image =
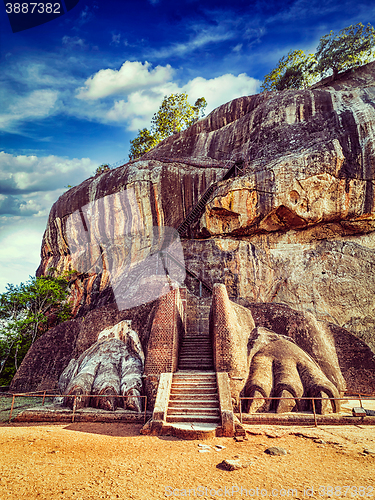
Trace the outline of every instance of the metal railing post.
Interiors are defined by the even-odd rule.
[[[13,409],[15,398],[15,396],[17,395],[13,394],[12,402],[10,412],[9,418],[9,422],[11,421],[11,417],[12,415]]]
[[[313,397],[312,399],[312,404],[313,408],[314,418],[315,427],[317,427],[317,421],[315,407],[315,401]]]
[[[75,416],[76,406],[76,400],[77,396],[75,394],[74,397],[73,408],[72,423],[74,423]]]

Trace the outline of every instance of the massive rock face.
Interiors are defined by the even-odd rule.
[[[375,62],[347,73],[334,82],[325,81],[307,90],[265,93],[236,99],[220,107],[185,131],[170,137],[140,159],[91,179],[65,193],[53,206],[42,245],[42,260],[37,274],[44,274],[52,265],[62,272],[73,267],[66,222],[73,213],[90,203],[101,203],[101,222],[96,225],[96,242],[114,240],[137,227],[140,231],[155,226],[178,227],[209,186],[217,182],[203,213],[191,227],[193,239],[184,239],[183,244],[186,267],[209,285],[224,283],[231,297],[241,297],[249,303],[281,303],[295,310],[312,313],[316,318],[347,329],[375,351],[374,322],[375,273],[375,199],[374,194],[375,172]],[[115,302],[104,251],[102,268],[95,268],[97,255],[90,255],[88,268],[79,269],[72,282],[72,295],[75,313],[80,317],[97,308]],[[243,170],[241,175],[223,181],[226,170],[236,163]]]

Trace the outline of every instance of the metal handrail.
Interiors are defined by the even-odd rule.
[[[242,400],[303,400],[311,400],[312,402],[314,418],[315,426],[317,426],[317,422],[315,406],[315,401],[317,400],[322,401],[323,399],[329,401],[349,401],[354,399],[358,399],[363,409],[362,400],[374,400],[375,395],[362,395],[358,393],[355,395],[358,397],[346,397],[336,398],[306,397],[264,397],[260,396],[256,397],[239,397],[240,407],[240,421],[242,425]]]
[[[215,185],[222,181],[226,180],[230,178],[233,172],[237,176],[239,172],[242,174],[244,173],[244,169],[240,168],[238,162],[234,162],[234,164],[228,167],[228,163],[234,161],[229,159],[226,166],[227,170],[223,176],[215,182],[211,184],[199,199],[197,203],[193,207],[180,225],[178,226],[177,230],[181,237],[185,233],[189,226],[198,218],[200,213],[203,209],[197,207],[204,201],[205,206],[208,202],[209,198],[213,192]],[[192,221],[188,223],[188,219],[196,212],[197,213]],[[207,195],[208,197],[206,201],[204,200]]]
[[[166,256],[175,262],[180,268],[185,270],[186,272],[200,283],[212,294],[213,290],[210,285],[196,275],[193,271],[189,270],[186,266],[181,264],[175,257],[166,250],[162,251],[159,252],[159,253]]]
[[[16,397],[42,397],[43,394],[42,406],[44,406],[46,396],[47,397],[54,397],[52,398],[61,397],[74,397],[73,408],[72,422],[74,422],[76,410],[76,398],[79,397],[89,398],[92,397],[108,397],[108,395],[91,394],[77,395],[70,395],[66,394],[54,393],[48,394],[47,391],[36,391],[31,393],[15,393],[4,396],[7,397],[12,397],[12,401],[8,421],[10,423],[12,415],[15,401]],[[113,395],[113,397],[122,398],[135,397],[139,399],[145,399],[144,406],[144,423],[146,422],[147,406],[147,396],[143,395],[136,396],[122,395]],[[23,405],[21,408],[25,407],[30,405]]]

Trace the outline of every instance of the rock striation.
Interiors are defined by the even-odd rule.
[[[297,314],[311,314],[316,321],[328,323],[339,332],[347,331],[375,354],[374,326],[375,322],[375,195],[375,62],[346,73],[333,82],[328,79],[306,90],[271,92],[236,99],[220,107],[185,131],[169,137],[140,159],[86,181],[65,193],[52,207],[42,245],[41,263],[37,273],[43,276],[51,266],[61,271],[74,269],[72,241],[67,232],[73,214],[92,203],[97,204],[100,217],[92,219],[95,227],[95,249],[85,257],[86,265],[76,270],[71,283],[71,296],[77,321],[99,310],[104,311],[114,307],[115,299],[111,284],[111,253],[105,252],[104,242],[112,242],[135,231],[146,233],[149,228],[167,226],[177,229],[209,187],[214,186],[201,214],[189,225],[192,239],[185,237],[182,241],[187,272],[186,282],[197,295],[199,290],[198,278],[212,288],[215,283],[224,284],[230,297],[257,308],[285,307]],[[116,259],[132,263],[143,253],[136,245],[129,250],[117,244]],[[229,178],[223,179],[233,165],[239,168]],[[343,370],[344,378],[354,377],[353,373]],[[343,340],[340,349],[351,349]],[[100,257],[101,266],[95,265]]]

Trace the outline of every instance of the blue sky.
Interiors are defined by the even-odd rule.
[[[359,22],[375,24],[375,6],[372,0],[287,0],[283,1],[143,0],[80,0],[77,6],[64,15],[46,24],[16,33],[12,32],[4,7],[0,7],[0,292],[4,291],[7,282],[17,284],[34,274],[39,263],[40,247],[50,207],[69,185],[76,185],[92,175],[98,165],[127,159],[130,139],[135,137],[139,128],[148,127],[164,96],[177,92],[187,92],[192,103],[203,95],[208,103],[207,112],[236,97],[257,93],[264,77],[288,51],[296,49],[314,52],[322,35]]]

